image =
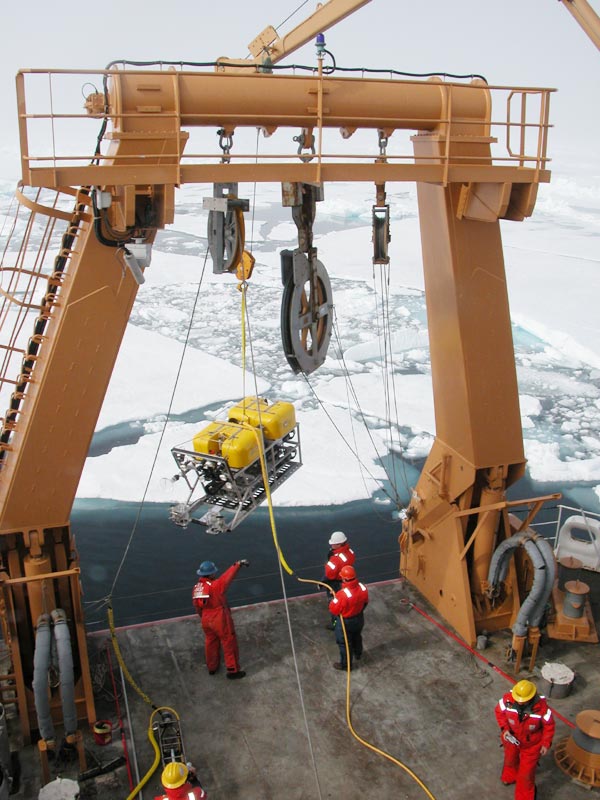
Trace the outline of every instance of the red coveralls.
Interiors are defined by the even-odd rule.
[[[355,555],[348,542],[344,542],[340,547],[332,548],[327,562],[325,566],[325,578],[329,581],[339,581],[339,573],[342,567],[354,565]]]
[[[506,692],[495,707],[495,715],[501,731],[504,754],[504,763],[501,778],[504,783],[516,783],[514,800],[535,800],[535,774],[542,747],[550,749],[555,731],[555,719],[544,697],[535,695],[532,703],[527,704],[519,720],[519,704],[514,701],[511,692]],[[503,738],[507,730],[519,741],[519,745],[508,742]]]
[[[175,789],[169,789],[165,788],[165,794],[156,796],[154,800],[206,800],[207,796],[206,792],[201,787],[197,786],[193,787],[187,780],[183,785]]]
[[[228,588],[241,566],[236,563],[228,568],[220,577],[215,579],[201,578],[194,587],[192,597],[194,606],[200,617],[205,636],[205,652],[207,667],[210,672],[216,671],[220,663],[220,649],[222,644],[227,672],[231,673],[240,671],[238,647],[232,615],[225,596]]]
[[[368,603],[369,597],[367,587],[356,579],[349,581],[344,581],[341,588],[330,602],[329,611],[334,616],[343,616],[350,655],[350,668],[352,668],[353,657],[360,659],[363,651],[362,632],[364,625],[364,616],[363,612]],[[340,652],[340,663],[344,670],[347,666],[347,653],[342,625],[338,623],[335,627],[335,636]]]

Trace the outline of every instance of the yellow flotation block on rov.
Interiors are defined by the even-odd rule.
[[[195,452],[206,456],[218,456],[224,458],[231,469],[240,469],[248,466],[259,457],[259,444],[254,433],[235,424],[219,422],[212,422],[193,437],[192,444]]]
[[[281,401],[277,401],[271,404],[266,398],[247,397],[229,410],[228,421],[239,423],[246,422],[257,428],[261,428],[265,439],[271,441],[284,438],[287,434],[295,428],[296,422],[295,409],[292,403]]]
[[[266,495],[265,474],[271,493],[301,465],[301,456],[299,430],[293,403],[279,401],[270,404],[266,398],[246,397],[229,409],[227,421],[215,421],[208,424],[193,437],[191,445],[171,448],[180,473],[174,476],[174,481],[183,478],[189,489],[187,500],[170,507],[170,519],[182,528],[192,522],[206,525],[211,533],[230,530],[263,501]],[[193,513],[201,504],[215,507],[201,518],[194,518]]]

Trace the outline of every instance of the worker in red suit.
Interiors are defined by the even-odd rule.
[[[329,541],[330,547],[322,581],[330,587],[333,593],[337,592],[341,587],[340,570],[345,566],[353,566],[355,559],[355,555],[349,544],[345,533],[341,531],[334,531],[331,535]],[[335,626],[335,619],[333,616],[330,621],[325,627],[330,630],[334,630]]]
[[[161,775],[161,782],[165,793],[157,796],[155,796],[155,800],[206,800],[207,794],[200,785],[195,775],[195,771],[182,762],[171,762],[165,766]]]
[[[334,669],[347,671],[347,654],[343,628],[339,618],[342,616],[348,642],[348,648],[350,656],[350,669],[353,669],[353,658],[360,659],[363,652],[362,632],[364,625],[364,610],[368,603],[369,598],[368,591],[365,585],[358,581],[354,567],[350,566],[344,566],[339,573],[342,588],[337,592],[329,605],[330,612],[336,619],[335,636],[340,652],[340,661],[333,664]]]
[[[226,592],[241,566],[249,566],[249,562],[243,559],[234,563],[217,579],[217,568],[213,561],[203,561],[196,573],[200,578],[194,587],[192,597],[194,606],[200,618],[205,637],[205,655],[209,675],[215,675],[220,664],[220,652],[222,646],[228,679],[239,679],[244,677],[246,673],[240,669],[238,647],[233,618],[226,599]]]
[[[552,712],[543,696],[538,695],[535,684],[527,680],[521,680],[513,686],[512,690],[504,694],[495,707],[495,715],[501,731],[501,736],[504,753],[504,762],[501,778],[503,785],[515,784],[515,800],[534,800],[536,795],[535,774],[540,756],[545,756],[551,746],[555,730],[555,722]]]

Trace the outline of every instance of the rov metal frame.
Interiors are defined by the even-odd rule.
[[[186,529],[190,523],[205,525],[208,533],[218,533],[231,531],[265,500],[266,494],[260,457],[241,469],[233,469],[224,457],[209,453],[202,453],[182,447],[174,447],[171,452],[179,469],[176,479],[183,478],[189,489],[187,500],[172,506],[170,510],[170,518],[177,525]],[[270,491],[274,491],[302,465],[299,425],[297,424],[284,438],[264,442],[263,452]],[[213,506],[214,510],[210,511],[200,518],[191,516],[202,505]]]

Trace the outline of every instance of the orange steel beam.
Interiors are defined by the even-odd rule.
[[[324,97],[323,122],[324,127],[347,128],[433,130],[449,117],[449,99],[452,95],[452,117],[459,133],[464,132],[474,135],[485,130],[476,127],[488,121],[490,116],[490,95],[486,84],[478,79],[471,84],[451,84],[433,81],[407,81],[360,78],[312,77],[288,75],[224,74],[216,73],[112,71],[111,75],[110,114],[115,121],[117,131],[153,132],[157,112],[176,115],[181,127],[206,126],[295,127],[302,127],[311,121],[316,122],[318,85],[322,80]]]
[[[55,307],[35,369],[37,378],[28,386],[26,418],[19,420],[11,441],[13,450],[8,453],[0,475],[0,532],[54,527],[68,524],[73,501],[94,430],[138,287],[129,271],[124,270],[114,251],[108,251],[96,238],[90,223],[85,224],[78,251],[72,254],[68,274]]]
[[[581,27],[596,47],[600,50],[600,18],[586,0],[559,0],[563,5],[571,14]]]
[[[27,186],[54,188],[92,183],[96,185],[164,184],[179,185],[194,183],[245,182],[269,183],[286,182],[319,183],[317,163],[298,164],[236,164],[233,156],[230,164],[201,164],[174,166],[152,166],[148,165],[122,166],[118,164],[90,166],[33,167],[24,171]],[[475,182],[479,183],[520,184],[549,183],[551,174],[549,170],[542,169],[535,174],[533,169],[527,170],[517,166],[453,165],[446,168],[442,165],[430,164],[371,163],[366,164],[344,163],[321,163],[320,178],[323,183],[344,182],[418,182],[442,184]]]
[[[359,129],[383,131],[387,137],[395,130],[435,131],[446,136],[489,137],[491,125],[491,89],[479,79],[469,84],[455,84],[438,81],[410,81],[255,74],[230,74],[110,70],[108,116],[112,124],[103,138],[111,143],[122,142],[118,153],[113,145],[108,156],[101,157],[98,164],[78,164],[58,154],[38,158],[29,153],[28,126],[32,118],[27,112],[24,83],[25,75],[36,71],[23,71],[16,77],[24,184],[35,186],[57,187],[79,185],[179,185],[186,182],[269,181],[312,182],[346,180],[383,182],[397,180],[437,182],[492,182],[521,183],[547,181],[546,162],[547,117],[538,119],[539,143],[532,155],[505,156],[506,163],[493,164],[457,151],[450,162],[450,147],[428,160],[422,157],[418,163],[401,163],[393,158],[367,160],[367,155],[348,156],[318,153],[313,162],[303,162],[296,156],[262,156],[263,163],[245,164],[232,152],[230,164],[188,163],[194,157],[183,154],[187,135],[182,128],[221,127],[232,133],[238,127],[258,127],[271,134],[278,128],[338,128],[347,136]],[[96,94],[87,99],[91,117],[102,117],[105,96]],[[523,90],[540,94],[547,109],[549,89]],[[524,130],[525,121],[509,122],[509,129]]]
[[[401,557],[402,572],[442,614],[468,643],[474,644],[478,631],[506,627],[506,619],[518,612],[520,600],[514,572],[507,577],[507,600],[495,608],[487,605],[484,588],[507,488],[524,474],[525,468],[518,390],[499,220],[475,203],[465,215],[462,203],[471,204],[460,184],[437,185],[417,183],[436,426],[436,438],[411,499],[404,531],[408,545]],[[490,161],[489,142],[455,138],[449,143],[435,133],[413,137],[416,159],[442,155],[446,147],[463,155]],[[536,198],[516,191],[508,201],[508,216],[518,220]],[[493,201],[502,208],[507,200],[497,191]],[[489,187],[480,190],[485,197]]]

